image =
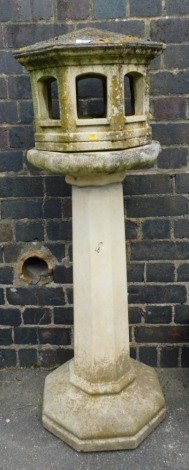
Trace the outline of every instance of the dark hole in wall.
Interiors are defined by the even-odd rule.
[[[48,265],[46,261],[36,256],[32,256],[28,258],[27,258],[23,264],[22,271],[22,272],[24,279],[29,281],[32,280],[41,281],[39,280],[44,279],[49,276],[49,269]]]

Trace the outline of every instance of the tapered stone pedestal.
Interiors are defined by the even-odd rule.
[[[66,181],[72,185],[73,217],[73,261],[74,283],[74,359],[50,374],[47,378],[45,384],[43,410],[43,424],[50,431],[78,450],[91,451],[135,448],[160,422],[165,416],[164,398],[155,372],[152,368],[129,359],[128,316],[126,271],[125,237],[122,184],[127,168],[143,164],[147,165],[156,158],[159,150],[159,144],[154,143],[140,148],[114,152],[107,152],[88,154],[61,154],[32,150],[27,154],[30,162],[40,167],[66,174]]]

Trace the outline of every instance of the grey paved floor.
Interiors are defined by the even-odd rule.
[[[165,420],[136,450],[94,453],[86,454],[76,452],[44,429],[41,424],[41,413],[43,386],[45,377],[49,372],[38,370],[17,370],[0,371],[0,470],[75,470],[154,470],[189,470],[189,369],[160,369],[158,373],[162,387],[166,397],[167,411],[167,416]]]

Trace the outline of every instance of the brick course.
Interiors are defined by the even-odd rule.
[[[156,2],[152,2],[151,0],[143,0],[143,2],[138,2],[138,0],[130,0],[130,12],[131,16],[148,17],[161,16],[162,10],[162,1],[160,0],[156,0]]]
[[[187,166],[188,148],[173,147],[169,146],[171,147],[164,148],[160,153],[157,160],[157,164],[159,168],[166,169],[179,169]]]
[[[81,0],[77,3],[73,0],[68,0],[70,1],[64,0],[57,0],[57,19],[60,20],[67,20],[65,19],[71,20],[69,19],[76,20],[86,19],[89,15],[89,0]]]
[[[101,0],[82,0],[78,2],[62,0],[0,0],[0,207],[0,368],[16,366],[27,367],[33,366],[54,367],[73,357],[72,335],[73,331],[73,301],[71,199],[71,187],[65,183],[64,177],[41,172],[26,161],[26,150],[34,145],[33,109],[29,76],[24,69],[12,56],[12,50],[39,41],[85,27],[95,27],[167,43],[165,53],[153,61],[151,68],[150,109],[152,120],[153,138],[160,141],[162,149],[154,169],[129,172],[123,184],[125,205],[128,267],[129,313],[131,348],[131,356],[152,366],[171,367],[189,367],[189,221],[189,177],[188,173],[189,151],[188,97],[189,89],[189,17],[188,0],[143,0],[122,0],[105,2]],[[44,286],[36,281],[23,281],[18,274],[18,262],[23,253],[41,248],[48,248],[53,264],[53,281]]]
[[[155,367],[157,363],[157,349],[154,347],[141,346],[139,352],[139,359],[142,363],[143,362],[152,367]]]
[[[166,304],[185,303],[187,299],[187,294],[185,286],[180,284],[176,286],[172,284],[165,285],[164,283],[160,285],[130,285],[128,289],[129,297],[129,302],[132,304]]]
[[[179,353],[179,348],[177,347],[168,347],[170,346],[163,348],[160,353],[160,367],[177,367],[178,363]]]
[[[169,17],[171,18],[164,18],[155,20],[151,22],[150,36],[152,40],[165,42],[166,43],[180,43],[188,41],[189,35],[189,27],[188,29],[189,22],[189,18],[175,18]]]
[[[15,350],[11,349],[0,349],[0,368],[10,367],[14,367],[17,365],[16,352]]]
[[[125,16],[126,10],[125,4],[125,0],[117,0],[117,3],[112,0],[107,0],[105,3],[104,0],[95,0],[94,3],[94,18],[114,18],[121,17]]]
[[[179,1],[181,0],[167,0],[167,13],[170,15],[175,14],[184,15],[189,14],[189,7],[188,0],[182,0],[182,2]]]
[[[188,212],[188,199],[182,196],[176,196],[172,195],[170,196],[163,196],[149,197],[135,196],[132,198],[128,198],[126,202],[126,213],[129,218],[133,217],[135,218],[152,217],[173,216],[177,216],[186,215]]]
[[[38,221],[36,222],[19,222],[15,224],[15,235],[16,241],[31,242],[35,240],[42,241],[44,240],[44,225],[43,221]]]
[[[23,153],[20,151],[0,151],[0,172],[14,172],[21,171],[23,168]]]
[[[170,220],[168,220],[159,218],[157,219],[149,219],[142,222],[142,231],[143,239],[169,239],[170,237]]]
[[[144,319],[145,317],[145,323],[150,324],[169,324],[172,320],[172,308],[169,304],[169,306],[163,306],[157,305],[159,306],[150,305],[145,308]]]
[[[168,45],[164,53],[164,63],[166,68],[174,69],[175,68],[184,68],[189,66],[189,45],[187,44],[183,44],[181,45]]]
[[[147,282],[163,282],[167,283],[170,282],[174,282],[175,276],[174,278],[175,269],[174,264],[166,263],[155,263],[151,264],[151,263],[147,265],[146,272],[146,278]]]
[[[164,120],[181,119],[186,118],[187,112],[187,102],[185,98],[179,97],[172,97],[168,98],[162,97],[164,98],[158,98],[154,99],[153,104],[152,102],[154,116],[158,120]]]
[[[35,308],[26,308],[23,313],[23,322],[26,326],[27,324],[40,325],[46,325],[51,323],[52,319],[52,314],[50,308],[45,308],[45,307],[42,309],[37,307]]]

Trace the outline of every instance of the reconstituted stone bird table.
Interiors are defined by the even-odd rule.
[[[135,448],[165,417],[165,407],[164,398],[155,372],[152,368],[129,358],[129,340],[124,217],[122,183],[128,169],[148,167],[156,160],[160,149],[159,142],[152,142],[148,111],[149,92],[148,83],[148,65],[151,59],[161,52],[162,45],[102,31],[88,29],[32,46],[16,53],[17,59],[31,71],[36,128],[36,148],[28,151],[28,159],[33,165],[56,174],[60,173],[65,175],[67,183],[72,185],[73,223],[74,322],[74,358],[54,371],[46,378],[43,405],[43,423],[45,427],[77,450],[94,451]],[[88,111],[82,112],[82,100],[79,94],[80,86],[91,82],[101,89],[101,108],[95,116]],[[59,114],[57,119],[53,111],[53,91],[50,87],[54,79],[58,84]],[[129,77],[129,89],[125,90],[124,83],[125,77]],[[128,109],[127,92],[129,95],[129,114],[125,113]]]

